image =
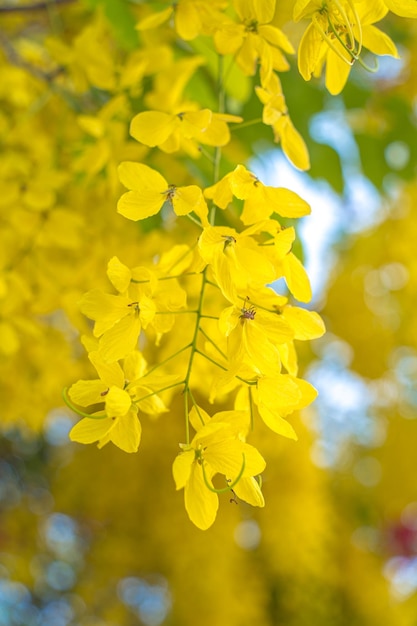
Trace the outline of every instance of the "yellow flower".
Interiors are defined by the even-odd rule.
[[[289,324],[278,314],[268,312],[245,303],[243,307],[234,306],[224,309],[220,315],[219,326],[221,331],[227,338],[227,351],[230,376],[234,376],[242,372],[252,372],[252,375],[261,376],[275,376],[281,370],[281,361],[278,346],[287,343],[293,339],[294,334]]]
[[[238,292],[244,292],[250,285],[261,286],[276,279],[277,273],[272,262],[268,259],[252,236],[262,227],[258,225],[247,229],[239,234],[234,229],[227,227],[213,227],[209,226],[205,228],[199,239],[199,250],[202,258],[212,269],[214,277],[224,296],[232,302],[236,301]]]
[[[161,111],[144,111],[136,115],[131,121],[130,130],[131,136],[138,141],[150,147],[158,146],[163,152],[172,153],[184,148],[194,157],[198,155],[197,143],[218,147],[226,145],[230,140],[230,133],[227,122],[241,122],[242,118],[234,115],[215,113],[208,109],[181,111],[177,113],[169,113]]]
[[[233,196],[245,201],[241,219],[244,224],[253,224],[269,218],[272,213],[277,213],[283,217],[296,218],[308,215],[311,211],[310,206],[298,194],[282,187],[266,186],[252,173],[242,165],[238,165],[233,172],[228,174],[216,184],[204,190],[204,196],[213,199],[214,204],[224,210],[232,200]]]
[[[309,80],[312,75],[320,76],[324,64],[326,64],[325,84],[330,93],[335,95],[341,92],[347,80],[352,65],[357,61],[364,65],[360,55],[363,47],[379,55],[389,55],[399,58],[395,45],[389,37],[373,25],[387,14],[387,8],[381,0],[372,0],[355,3],[351,0],[298,0],[294,7],[294,21],[304,18],[310,18],[311,22],[304,33],[299,46],[298,55],[298,62],[299,70],[305,80]]]
[[[262,377],[257,380],[257,393],[253,395],[258,408],[259,414],[267,426],[276,433],[292,439],[297,439],[296,433],[290,423],[284,418],[296,410],[303,408],[311,403],[317,396],[317,392],[313,386],[306,381],[287,374],[279,374],[272,377]]]
[[[205,530],[213,524],[219,506],[218,491],[213,486],[212,480],[215,474],[223,474],[226,480],[224,491],[229,490],[228,483],[236,490],[241,480],[249,479],[248,483],[244,484],[240,491],[242,498],[257,506],[263,506],[263,497],[256,496],[257,492],[250,479],[264,471],[265,461],[256,449],[242,440],[242,432],[247,431],[249,424],[249,413],[244,411],[226,411],[218,413],[211,418],[200,408],[193,408],[190,414],[190,420],[197,433],[189,445],[181,444],[182,452],[176,458],[173,465],[173,474],[177,490],[184,488],[185,508],[191,520],[198,528]],[[239,479],[236,485],[232,485],[236,479]]]
[[[307,147],[302,137],[295,128],[291,120],[282,90],[281,83],[276,73],[272,72],[267,80],[263,81],[262,86],[256,86],[255,91],[258,97],[264,106],[263,111],[263,123],[272,127],[274,134],[274,140],[281,143],[281,146],[284,153],[294,166],[301,170],[308,170],[310,167],[310,161]]]
[[[152,274],[144,268],[148,278],[147,286],[142,288],[137,284],[131,283],[132,273],[115,257],[109,261],[108,270],[108,276],[113,285],[119,293],[118,295],[108,294],[97,289],[91,290],[84,295],[80,302],[80,311],[95,322],[93,333],[95,337],[100,337],[99,344],[99,351],[103,359],[108,362],[113,362],[123,358],[136,348],[141,329],[149,324],[155,315],[155,304],[149,295],[149,286],[152,282]]]
[[[156,377],[151,375],[147,377],[143,375],[146,363],[139,352],[134,352],[125,360],[123,368],[117,363],[110,364],[103,361],[98,351],[93,351],[88,355],[99,375],[99,379],[78,381],[69,389],[69,397],[76,404],[83,407],[104,404],[104,408],[84,418],[73,427],[70,433],[70,440],[86,444],[97,442],[100,449],[110,441],[126,452],[136,452],[139,446],[141,437],[141,425],[137,415],[140,410],[153,416],[167,411],[167,409],[155,390],[170,386],[179,380],[177,376]]]
[[[292,45],[284,33],[270,23],[274,16],[275,10],[275,1],[235,0],[234,5],[239,22],[224,19],[221,25],[215,30],[214,40],[217,51],[222,55],[231,54],[235,55],[236,61],[246,76],[251,76],[256,73],[258,61],[260,63],[262,75],[266,77],[274,70],[283,71],[289,69],[289,65],[282,51],[289,53],[295,53]]]
[[[212,0],[208,3],[204,0],[178,0],[174,5],[156,13],[152,13],[139,21],[135,28],[141,31],[154,28],[164,23],[174,15],[174,19],[175,29],[181,39],[188,41],[193,39],[202,33],[209,34],[215,24],[222,19],[222,14],[218,11],[228,5],[224,0]]]
[[[135,220],[145,219],[159,212],[165,202],[170,202],[177,216],[182,216],[194,212],[201,220],[203,224],[207,224],[208,209],[200,188],[195,185],[180,187],[170,185],[160,173],[144,164],[131,162],[122,162],[118,169],[120,180],[129,191],[120,198],[117,207],[118,212],[128,219]]]

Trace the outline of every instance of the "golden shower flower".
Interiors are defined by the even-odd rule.
[[[363,47],[378,55],[388,55],[398,58],[397,50],[392,40],[383,32],[373,25],[386,15],[387,8],[382,0],[370,0],[366,2],[355,2],[351,0],[298,0],[294,7],[294,20],[298,21],[304,18],[312,20],[305,31],[299,46],[298,55],[298,68],[305,81],[314,76],[320,76],[324,65],[326,65],[325,76],[325,84],[331,94],[336,95],[341,92],[348,78],[351,68],[356,61],[364,65],[361,55]]]

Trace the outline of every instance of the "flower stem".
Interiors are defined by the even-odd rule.
[[[174,358],[178,355],[192,346],[192,343],[189,343],[162,361],[158,363],[146,372],[143,377],[146,377],[160,367]]]

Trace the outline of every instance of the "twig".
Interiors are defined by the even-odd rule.
[[[77,0],[49,0],[41,2],[37,2],[30,4],[15,5],[5,6],[0,7],[0,13],[17,13],[22,12],[41,11],[46,10],[50,7],[54,5],[67,4],[75,2]]]

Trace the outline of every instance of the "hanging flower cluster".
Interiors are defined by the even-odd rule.
[[[264,184],[247,166],[237,137],[239,129],[251,123],[227,105],[234,100],[227,78],[234,72],[254,86],[262,111],[262,119],[292,164],[301,171],[310,168],[309,154],[304,140],[291,121],[278,73],[291,69],[287,57],[296,51],[277,23],[275,1],[240,0],[222,1],[180,0],[171,7],[156,13],[150,3],[145,3],[136,29],[148,44],[136,59],[136,73],[146,76],[152,85],[143,96],[143,109],[131,119],[130,134],[143,151],[142,162],[127,158],[117,166],[118,177],[125,189],[117,204],[118,214],[134,222],[157,221],[161,247],[144,265],[130,266],[114,255],[108,263],[109,290],[91,289],[81,298],[80,311],[93,323],[92,334],[83,341],[98,378],[78,381],[67,391],[67,402],[82,418],[72,429],[70,439],[84,444],[97,443],[100,448],[110,442],[127,452],[138,451],[144,422],[166,412],[181,399],[184,407],[184,435],[172,467],[176,488],[184,491],[186,511],[195,526],[207,530],[216,518],[220,494],[226,492],[254,506],[264,506],[260,477],[265,467],[263,456],[249,441],[255,428],[266,426],[277,435],[297,439],[290,416],[312,402],[318,392],[298,375],[296,342],[316,339],[326,331],[319,315],[305,307],[312,297],[308,275],[293,250],[296,234],[293,221],[309,214],[310,205],[291,189]],[[412,11],[415,3],[343,0],[297,0],[293,5],[293,20],[306,26],[298,50],[299,70],[306,81],[326,70],[326,85],[332,94],[341,92],[354,62],[362,63],[362,48],[381,54],[397,55],[393,42],[373,25],[389,10]],[[186,85],[203,71],[212,73],[213,92],[194,101],[187,96]],[[207,67],[206,59],[186,53],[202,35],[218,58],[217,71]],[[92,136],[101,137],[109,120],[84,117],[80,122]],[[173,42],[182,41],[177,57],[161,40]],[[150,53],[152,45],[158,52],[151,70]],[[282,294],[272,286],[281,278]],[[129,73],[121,77],[129,85]]]

